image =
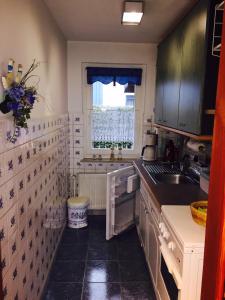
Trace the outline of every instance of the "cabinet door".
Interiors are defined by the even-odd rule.
[[[146,215],[147,217],[146,210],[146,206],[143,198],[141,194],[140,195],[140,206],[139,223],[139,230],[141,237],[142,243],[145,250],[146,250],[146,234],[147,236],[146,229]]]
[[[183,32],[182,50],[181,69],[181,79],[180,94],[179,111],[178,128],[181,130],[197,134],[201,134],[201,115],[202,97],[204,80],[206,51],[206,43],[205,39],[207,15],[207,1],[200,1],[193,9],[180,25]]]
[[[154,284],[155,284],[156,287],[156,283],[158,274],[159,246],[158,238],[156,229],[154,223],[154,221],[151,215],[151,212],[149,212],[147,219],[147,259]]]
[[[179,100],[180,82],[181,60],[181,34],[179,29],[177,29],[166,39],[159,45],[158,50],[157,69],[156,92],[155,119],[157,123],[167,126],[176,128],[178,119],[178,106]]]
[[[159,124],[163,124],[163,110],[164,92],[164,88],[165,64],[164,66],[165,60],[164,62],[165,56],[164,43],[163,43],[159,45],[158,49],[157,66],[156,85],[156,91],[155,110],[155,122]]]
[[[181,32],[179,27],[165,40],[166,45],[165,46],[165,50],[164,69],[165,67],[164,76],[164,88],[163,109],[163,124],[170,127],[177,128],[179,99],[181,70]]]

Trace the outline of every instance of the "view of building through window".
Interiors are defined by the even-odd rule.
[[[98,82],[93,83],[92,122],[91,126],[92,146],[94,148],[100,148],[121,147],[125,149],[132,149],[134,142],[134,132],[135,110],[135,95],[134,86],[115,84],[111,83],[107,85]]]

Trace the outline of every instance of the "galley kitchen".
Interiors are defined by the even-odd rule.
[[[112,1],[96,0],[7,0],[0,3],[0,31],[1,35],[0,68],[0,299],[12,300],[222,300],[225,296],[224,282],[225,268],[225,200],[224,196],[225,178],[224,141],[225,81],[225,45],[224,0],[116,0]]]

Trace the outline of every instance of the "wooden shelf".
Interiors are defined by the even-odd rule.
[[[100,159],[96,158],[97,159],[89,158],[84,158],[80,161],[82,162],[93,163],[130,163],[138,158],[136,157],[132,158],[123,158],[120,160],[119,160],[116,158],[112,160],[109,159],[111,158],[104,158]]]
[[[193,134],[179,130],[172,128],[157,124],[152,125],[157,128],[164,129],[162,130],[173,132],[184,136],[189,137],[196,140],[201,141],[212,141],[212,139],[213,137],[209,135],[201,135],[201,136]]]

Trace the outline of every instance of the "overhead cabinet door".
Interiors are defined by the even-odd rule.
[[[175,30],[164,39],[160,44],[158,48],[157,73],[156,90],[155,117],[156,123],[183,131],[199,135],[202,134],[212,134],[213,118],[205,115],[205,110],[212,109],[215,107],[215,101],[217,78],[218,58],[211,56],[211,48],[213,29],[213,23],[215,4],[218,0],[199,0],[189,13],[183,19],[177,26]]]
[[[165,46],[165,54],[164,52],[165,57],[164,61],[165,67],[164,87],[163,120],[163,125],[175,128],[177,127],[178,114],[179,94],[180,90],[181,56],[181,32],[179,28],[173,32],[170,37],[165,40],[166,45]]]
[[[179,110],[178,129],[192,133],[201,134],[201,112],[205,70],[206,58],[206,41],[205,37],[206,31],[207,9],[206,10],[207,2],[201,1],[195,6],[190,15],[180,24],[183,32],[181,67],[181,78],[180,95]]]
[[[158,48],[157,68],[156,88],[156,92],[155,111],[155,121],[159,124],[163,124],[163,111],[164,91],[165,71],[165,61],[166,57],[165,53],[164,44],[163,42]]]

